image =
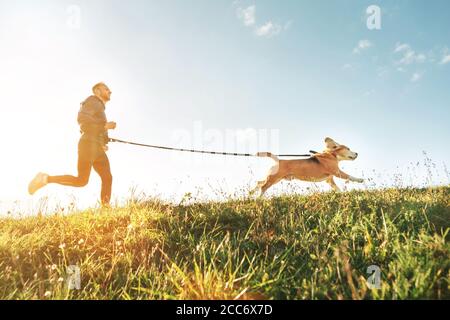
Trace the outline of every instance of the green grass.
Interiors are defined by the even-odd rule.
[[[130,202],[127,207],[104,210],[92,210],[63,216],[33,217],[20,219],[0,218],[0,299],[362,299],[449,299],[449,256],[450,187],[420,189],[391,189],[376,191],[356,191],[345,193],[319,193],[308,196],[287,196],[257,200],[231,200],[225,203],[200,203],[189,205],[171,205],[155,200]],[[78,265],[81,271],[81,290],[67,290],[66,269],[68,265]],[[366,286],[367,268],[370,264],[381,267],[381,289],[371,289]]]

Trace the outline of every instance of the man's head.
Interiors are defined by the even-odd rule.
[[[108,86],[102,82],[98,83],[92,88],[94,95],[101,99],[104,103],[110,101],[111,93],[112,93]]]

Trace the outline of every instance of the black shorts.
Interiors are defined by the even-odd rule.
[[[90,163],[91,163],[95,162],[98,158],[103,157],[104,157],[105,153],[104,148],[103,150],[104,145],[96,141],[82,138],[79,140],[78,147],[78,154],[79,158]]]

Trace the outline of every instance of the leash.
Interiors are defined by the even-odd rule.
[[[174,148],[161,146],[137,143],[113,138],[109,138],[109,142],[112,142],[144,147],[171,151],[186,152],[217,155],[231,156],[252,157],[259,157],[259,154],[241,153],[231,153],[225,152],[207,151],[191,149]],[[287,154],[275,155],[281,157],[309,157],[313,154],[318,153],[314,151],[310,151],[310,154]]]

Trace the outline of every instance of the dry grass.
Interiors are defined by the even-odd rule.
[[[449,299],[449,247],[447,243],[450,217],[449,201],[450,187],[419,189],[392,189],[377,191],[356,191],[345,193],[319,193],[308,196],[287,196],[258,200],[231,200],[225,203],[207,203],[175,206],[155,200],[132,202],[125,208],[114,208],[103,212],[94,210],[62,216],[36,217],[20,219],[0,218],[0,298],[5,299],[430,299]],[[81,271],[81,290],[68,291],[66,270],[68,265],[77,265]],[[365,279],[369,276],[366,271],[369,265],[378,265],[382,272],[381,289],[368,290]]]

